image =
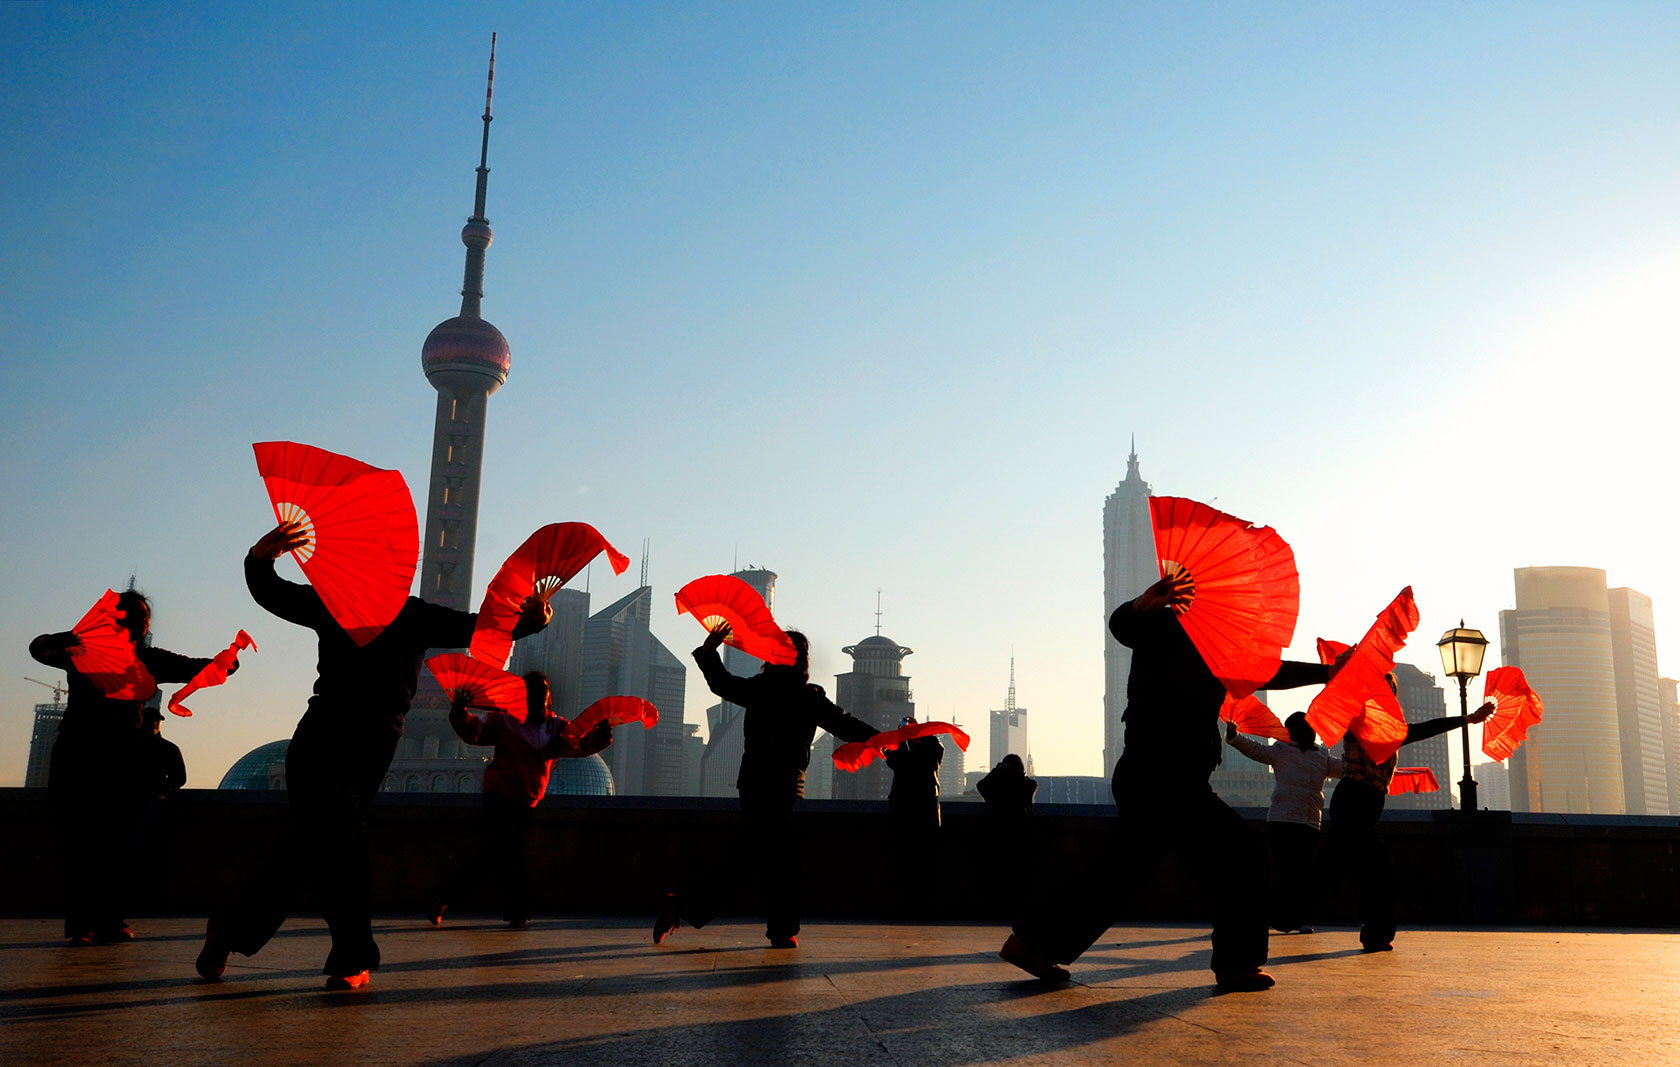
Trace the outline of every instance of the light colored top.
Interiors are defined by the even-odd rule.
[[[1264,743],[1257,739],[1239,734],[1231,742],[1232,747],[1251,759],[1271,766],[1276,781],[1266,821],[1303,824],[1316,828],[1320,826],[1324,801],[1323,786],[1327,778],[1343,776],[1343,763],[1320,746],[1304,751],[1290,742]]]

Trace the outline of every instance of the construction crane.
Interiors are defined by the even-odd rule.
[[[55,705],[62,703],[62,699],[67,690],[63,682],[51,683],[25,676],[24,680],[32,682],[53,690],[54,700]]]

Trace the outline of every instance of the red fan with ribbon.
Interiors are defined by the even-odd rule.
[[[1388,795],[1399,795],[1407,793],[1423,793],[1439,791],[1439,782],[1429,767],[1417,767],[1415,768],[1396,768],[1388,789]]]
[[[595,701],[572,721],[566,732],[568,738],[576,742],[603,720],[608,722],[614,727],[634,722],[641,722],[646,729],[651,730],[658,723],[659,711],[652,703],[640,698],[628,696],[608,696]]]
[[[622,574],[630,564],[627,557],[610,544],[593,526],[579,522],[547,524],[531,535],[504,563],[487,588],[477,619],[470,650],[474,658],[499,666],[506,663],[512,646],[512,633],[525,600],[534,595],[546,601],[601,552],[605,551],[615,574]]]
[[[109,699],[146,701],[157,691],[157,686],[149,671],[137,657],[136,648],[129,631],[118,623],[126,614],[117,607],[119,594],[109,589],[71,630],[80,642],[66,651],[76,670],[87,678]]]
[[[1484,680],[1484,700],[1495,703],[1495,710],[1483,723],[1482,751],[1493,759],[1502,761],[1508,758],[1524,740],[1529,729],[1541,721],[1543,710],[1542,700],[1528,684],[1522,671],[1515,667],[1499,667],[1488,670]]]
[[[1309,706],[1306,718],[1326,745],[1333,745],[1351,731],[1374,762],[1382,763],[1399,750],[1407,735],[1407,724],[1396,695],[1389,687],[1385,676],[1394,669],[1394,657],[1420,621],[1412,591],[1409,585],[1379,614],[1363,638],[1352,647],[1321,639],[1317,645],[1322,663],[1331,664],[1342,658],[1342,665]]]
[[[961,750],[967,751],[970,741],[969,735],[955,724],[936,721],[910,724],[893,730],[878,733],[866,741],[849,743],[838,746],[833,753],[833,762],[838,769],[855,773],[890,749],[894,749],[906,741],[928,736],[949,735]]]
[[[459,653],[442,653],[427,659],[426,664],[444,691],[454,701],[465,695],[469,706],[499,710],[520,723],[525,720],[527,711],[527,687],[523,678]]]
[[[1177,577],[1186,587],[1186,599],[1172,608],[1207,666],[1234,698],[1246,697],[1272,679],[1293,636],[1299,608],[1299,580],[1292,549],[1273,529],[1255,525],[1189,499],[1152,496],[1150,505],[1161,577]]]
[[[180,703],[186,696],[200,689],[216,686],[225,682],[237,660],[239,651],[246,648],[256,651],[256,646],[253,640],[244,630],[240,630],[228,648],[216,654],[208,665],[201,670],[170,698],[167,705],[169,711],[179,716],[188,717],[194,713]]]
[[[744,581],[733,576],[720,574],[701,577],[688,583],[675,593],[678,614],[689,613],[711,631],[720,623],[727,623],[732,631],[725,643],[771,664],[791,665],[797,661],[797,651],[785,632],[778,626],[760,594]]]
[[[1219,719],[1234,724],[1239,733],[1255,736],[1262,736],[1287,743],[1291,738],[1282,721],[1257,697],[1252,694],[1239,699],[1227,695],[1220,710]]]
[[[419,554],[418,521],[410,492],[399,471],[381,469],[333,452],[293,442],[262,442],[253,445],[258,467],[279,522],[300,521],[309,540],[292,554],[331,615],[358,646],[368,644],[399,614],[408,599]]]

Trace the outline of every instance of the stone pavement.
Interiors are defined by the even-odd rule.
[[[1365,956],[1351,928],[1272,938],[1274,991],[1214,996],[1205,928],[1116,926],[1075,968],[1073,985],[1038,984],[994,957],[1006,931],[996,926],[809,923],[796,951],[769,951],[757,925],[736,921],[680,931],[663,947],[649,944],[648,920],[547,919],[520,933],[485,919],[454,920],[435,930],[414,919],[377,923],[385,964],[365,990],[330,994],[319,988],[328,939],[318,919],[294,921],[255,959],[234,956],[225,981],[203,984],[192,975],[202,919],[137,920],[141,940],[122,946],[64,949],[55,920],[0,919],[0,1064],[588,1064],[909,1065],[1115,1063],[1382,1065],[1680,1064],[1680,933],[1668,931],[1403,930],[1395,952]]]

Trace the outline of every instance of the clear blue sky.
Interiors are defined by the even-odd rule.
[[[1591,565],[1655,598],[1662,671],[1680,672],[1680,564],[1675,563],[1675,357],[1680,348],[1680,9],[1668,4],[1148,5],[73,5],[5,4],[0,186],[8,211],[0,331],[15,417],[0,463],[10,501],[0,512],[1,785],[21,782],[38,666],[24,651],[34,633],[67,628],[102,590],[135,575],[155,599],[158,644],[207,655],[244,626],[263,646],[242,675],[164,728],[185,750],[193,786],[212,786],[239,753],[291,732],[314,674],[310,635],[264,615],[244,593],[238,560],[272,521],[248,444],[283,437],[340,450],[425,484],[434,396],[417,365],[422,339],[457,307],[489,33],[500,31],[485,314],[510,339],[513,374],[491,403],[476,585],[539,524],[588,520],[634,556],[645,537],[660,604],[687,578],[753,562],[779,571],[778,615],[813,634],[817,674],[845,669],[840,647],[872,633],[879,587],[886,635],[917,650],[906,662],[921,711],[976,727],[1004,697],[1011,649],[1041,773],[1106,774],[1101,764],[1101,501],[1123,475],[1129,433],[1156,492],[1198,498],[1280,530],[1296,549],[1304,585],[1298,656],[1321,634],[1353,640],[1402,585],[1414,584],[1424,620],[1405,658],[1438,672],[1433,640],[1462,616],[1495,638],[1516,565]],[[654,628],[681,655],[701,634],[674,611]],[[596,568],[599,606],[633,587]],[[689,721],[706,702],[693,679]]]

